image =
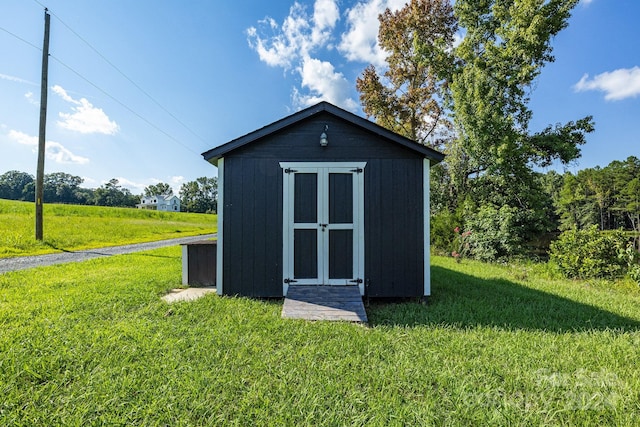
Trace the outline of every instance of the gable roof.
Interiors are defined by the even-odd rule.
[[[213,164],[217,164],[218,159],[235,150],[285,128],[298,123],[322,112],[326,112],[384,138],[391,142],[398,144],[418,153],[431,160],[433,164],[440,162],[445,158],[444,154],[411,140],[374,123],[364,118],[342,109],[325,101],[323,101],[315,105],[295,113],[252,132],[224,144],[202,153],[203,158]]]

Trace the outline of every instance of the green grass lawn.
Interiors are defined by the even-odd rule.
[[[533,267],[501,267],[466,261],[459,265],[449,258],[433,257],[433,297],[427,306],[415,302],[373,303],[368,307],[370,326],[280,319],[282,302],[211,296],[192,302],[167,305],[159,297],[180,282],[180,247],[171,248],[4,274],[0,278],[0,425],[176,425],[371,425],[376,426],[469,425],[640,425],[640,294],[637,288],[621,283],[610,288],[597,283],[559,281],[545,278]]]
[[[43,219],[44,239],[42,243],[35,240],[35,203],[12,201],[0,199],[0,257],[32,255],[58,252],[62,250],[76,250],[108,246],[112,246],[212,233],[216,231],[217,221],[215,215],[153,211],[124,208],[53,204],[44,204]]]

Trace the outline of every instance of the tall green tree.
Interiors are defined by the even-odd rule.
[[[217,178],[200,177],[193,181],[183,184],[180,189],[181,209],[188,212],[205,213],[217,213],[217,201],[218,195]]]
[[[455,122],[458,138],[448,160],[454,179],[454,183],[462,194],[466,194],[470,178],[481,174],[498,175],[514,180],[530,180],[531,166],[546,166],[557,160],[565,164],[580,156],[579,146],[586,142],[585,134],[594,130],[591,116],[561,125],[551,126],[536,134],[529,134],[529,124],[532,114],[528,106],[532,85],[546,63],[554,61],[550,40],[566,27],[572,9],[579,0],[456,0],[455,12],[465,33],[463,40],[455,51],[460,63],[452,78],[451,89]]]
[[[405,7],[396,12],[392,12],[388,9],[380,16],[379,43],[382,48],[389,53],[387,60],[388,67],[381,76],[373,65],[368,66],[356,82],[364,112],[379,124],[422,144],[438,148],[443,146],[450,135],[451,124],[444,105],[447,83],[453,64],[453,57],[452,53],[454,38],[457,28],[450,0],[411,0]]]
[[[98,188],[94,192],[94,204],[101,206],[124,207],[134,207],[139,201],[139,197],[133,195],[130,190],[121,186],[118,179],[114,178]]]
[[[581,145],[587,141],[585,135],[594,129],[592,118],[587,117],[561,125],[550,126],[538,133],[531,133],[528,128],[533,113],[528,107],[533,84],[546,63],[553,61],[551,39],[567,26],[569,15],[579,0],[456,0],[454,10],[465,35],[455,51],[458,62],[450,85],[453,114],[457,137],[449,151],[448,163],[455,195],[460,200],[472,199],[473,203],[466,213],[468,217],[474,217],[481,207],[485,214],[495,212],[498,216],[508,206],[515,215],[493,219],[496,224],[509,221],[512,244],[522,247],[540,234],[555,228],[545,211],[550,206],[541,181],[532,169],[536,166],[547,166],[556,161],[566,164],[579,157]],[[487,182],[491,183],[491,191],[486,191]]]
[[[551,39],[567,26],[570,13],[579,0],[491,0],[421,1],[413,0],[398,13],[386,12],[380,16],[380,45],[389,52],[387,71],[382,79],[370,65],[358,82],[364,111],[382,125],[417,141],[445,150],[448,158],[432,175],[434,186],[434,203],[441,209],[446,208],[461,218],[475,218],[474,226],[483,231],[510,230],[508,247],[498,240],[503,232],[493,232],[496,241],[475,242],[491,253],[511,255],[535,235],[555,227],[546,211],[552,204],[540,178],[534,171],[535,166],[547,166],[556,161],[567,164],[580,156],[580,145],[586,143],[586,135],[595,128],[590,116],[563,124],[550,126],[538,133],[530,133],[529,125],[532,115],[528,105],[533,84],[546,63],[553,61]],[[443,144],[436,131],[447,127],[446,107],[453,118],[453,137]],[[455,49],[452,44],[458,24],[462,40]]]
[[[79,201],[78,196],[79,187],[84,181],[81,177],[62,172],[57,172],[49,174],[45,174],[44,179],[44,200],[50,203],[54,202],[61,203],[76,203]]]
[[[640,197],[635,186],[637,181],[640,177],[640,159],[631,156],[624,161],[614,161],[603,168],[597,167],[580,170],[576,175],[568,173],[564,175],[564,182],[557,207],[562,219],[561,228],[565,230],[576,228],[581,230],[597,225],[600,230],[609,230],[621,228],[640,231],[636,220],[636,199]]]
[[[173,190],[171,186],[167,183],[160,182],[160,183],[150,185],[144,188],[144,196],[150,196],[159,195],[168,196],[173,195]]]
[[[0,176],[0,198],[3,198],[13,200],[33,201],[34,197],[34,177],[27,173],[15,170],[11,170],[6,172]]]
[[[560,226],[560,230],[579,229],[584,229],[591,225],[595,224],[596,218],[595,204],[594,204],[588,189],[581,180],[581,176],[575,176],[567,172],[564,177],[564,183],[561,191],[557,209],[561,217]]]
[[[635,243],[635,248],[640,251],[640,177],[636,177],[627,183],[621,192],[621,199],[624,204],[624,209],[636,234],[634,241]]]
[[[639,232],[638,225],[635,219],[634,212],[636,208],[635,197],[640,197],[639,193],[634,193],[634,179],[640,179],[640,159],[634,156],[629,156],[625,161],[612,161],[606,168],[609,172],[613,203],[611,209],[615,221],[612,228],[616,228],[621,227],[634,229]]]

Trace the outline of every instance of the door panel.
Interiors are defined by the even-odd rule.
[[[354,279],[353,270],[353,230],[329,230],[328,253],[328,279],[340,279],[348,281]]]
[[[311,279],[318,280],[318,255],[317,251],[318,245],[318,234],[316,228],[312,229],[294,229],[294,279]]]
[[[328,222],[332,224],[346,223],[345,224],[353,223],[353,177],[352,173],[329,173],[328,193],[329,197],[329,217]]]
[[[317,194],[318,187],[317,183],[318,173],[296,173],[294,177],[295,184],[294,193],[294,223],[318,223],[317,215],[318,211],[317,206],[318,199]]]

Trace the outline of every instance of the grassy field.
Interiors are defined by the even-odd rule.
[[[211,296],[192,302],[167,305],[159,297],[180,282],[180,248],[171,248],[0,275],[0,426],[110,425],[314,425],[412,426],[429,425],[587,425],[640,425],[640,294],[637,287],[623,283],[608,288],[597,282],[558,281],[547,278],[534,267],[504,267],[438,257],[433,260],[433,296],[428,306],[410,302],[373,302],[368,308],[370,327],[346,323],[308,322],[280,318],[282,302]]]
[[[215,232],[217,224],[215,215],[150,211],[137,209],[53,204],[45,204],[43,216],[44,239],[42,243],[35,240],[35,203],[12,201],[0,199],[0,257],[31,255],[58,252],[62,250],[75,250],[135,243],[211,233]]]

